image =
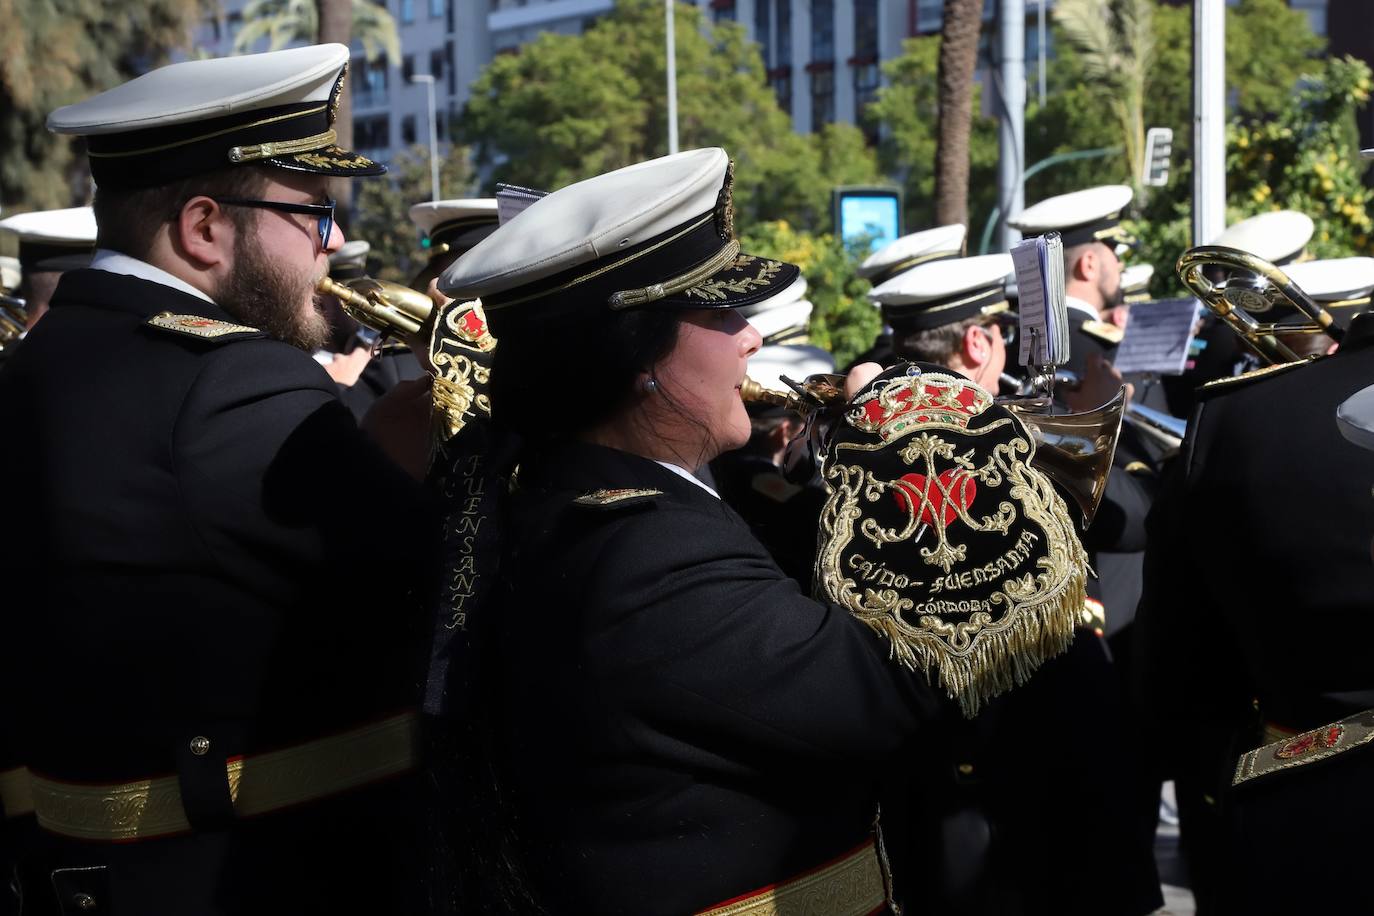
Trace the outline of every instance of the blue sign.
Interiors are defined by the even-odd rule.
[[[901,192],[894,188],[841,188],[835,190],[835,221],[841,239],[847,245],[863,239],[868,239],[868,254],[896,240],[901,234]]]

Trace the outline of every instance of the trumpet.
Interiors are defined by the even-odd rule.
[[[1032,464],[1071,496],[1082,512],[1085,527],[1090,525],[1105,493],[1125,408],[1125,391],[1123,387],[1112,400],[1096,409],[1077,413],[1052,414],[1048,399],[1032,398],[1003,399],[998,402],[1025,423],[1038,446]],[[810,376],[801,383],[782,377],[792,392],[770,389],[747,377],[740,388],[741,399],[747,402],[772,404],[807,416],[817,411],[841,407],[846,401],[843,375],[822,374]]]
[[[385,336],[408,337],[416,335],[428,324],[434,309],[434,302],[427,295],[400,284],[366,277],[340,282],[326,276],[317,281],[316,292],[337,298],[348,316]]]
[[[1181,280],[1198,299],[1232,329],[1252,351],[1269,363],[1291,362],[1304,358],[1278,339],[1278,334],[1325,334],[1339,343],[1345,334],[1329,312],[1313,300],[1276,265],[1240,250],[1219,246],[1204,246],[1188,250],[1178,260],[1176,270]],[[1300,324],[1263,323],[1256,318],[1285,302],[1305,315],[1310,321]],[[1215,284],[1204,275],[1207,267],[1221,267],[1233,272],[1227,279]]]

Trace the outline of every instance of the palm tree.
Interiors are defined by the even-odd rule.
[[[1154,38],[1152,28],[1152,0],[1058,0],[1054,14],[1068,41],[1078,52],[1087,77],[1106,89],[1110,96],[1109,104],[1120,129],[1130,171],[1130,179],[1139,202],[1142,189],[1140,185],[1145,144],[1144,99],[1147,76],[1154,57]]]
[[[937,225],[968,222],[969,144],[972,112],[973,82],[981,24],[983,0],[944,0],[938,70],[938,112],[935,181],[935,215]]]
[[[268,50],[278,50],[295,41],[350,44],[355,36],[363,45],[365,58],[370,62],[380,58],[394,62],[400,60],[400,42],[395,22],[385,7],[368,0],[249,0],[243,11],[244,25],[234,40],[235,53],[244,53],[264,37],[268,38]],[[351,89],[347,80],[340,98],[334,127],[339,145],[351,150],[353,143],[353,125],[351,113]],[[334,196],[341,206],[339,217],[346,223],[352,200],[352,183],[348,181],[335,182]]]
[[[327,8],[321,16],[320,6],[334,7],[332,0],[249,0],[243,10],[244,25],[233,42],[235,53],[245,53],[264,37],[269,39],[268,50],[278,50],[295,41],[310,43],[333,40],[348,44],[351,37],[362,41],[366,60],[373,61],[385,55],[394,62],[400,59],[400,44],[395,21],[386,8],[368,0],[351,0],[351,35],[322,34],[322,19],[326,26],[333,26],[335,10]]]

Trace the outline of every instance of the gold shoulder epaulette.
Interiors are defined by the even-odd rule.
[[[1079,328],[1086,334],[1100,341],[1114,346],[1120,343],[1124,336],[1124,331],[1115,325],[1107,322],[1089,319],[1083,321]]]
[[[1263,366],[1234,376],[1215,379],[1204,384],[1198,390],[1200,396],[1209,396],[1218,392],[1234,390],[1234,387],[1305,365],[1311,362],[1311,358]]]
[[[596,508],[623,507],[645,503],[661,495],[663,491],[656,489],[621,488],[596,490],[580,495],[572,501],[576,505]]]
[[[1374,710],[1367,710],[1356,715],[1325,726],[1265,745],[1240,756],[1233,780],[1233,786],[1280,771],[1314,763],[1362,746],[1374,739]]]
[[[244,335],[262,336],[264,333],[260,329],[196,315],[180,315],[167,312],[162,312],[148,319],[145,323],[149,326],[196,338],[210,340],[219,340],[232,336],[237,339]]]

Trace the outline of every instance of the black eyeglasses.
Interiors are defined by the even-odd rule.
[[[984,329],[998,328],[1006,346],[1011,347],[1016,342],[1019,321],[1014,313],[1006,312],[992,317],[990,321],[983,325]]]
[[[331,198],[320,204],[303,204],[275,201],[233,198],[211,198],[221,205],[252,207],[290,213],[296,213],[315,216],[322,250],[326,249],[330,238],[335,220],[336,201]]]

